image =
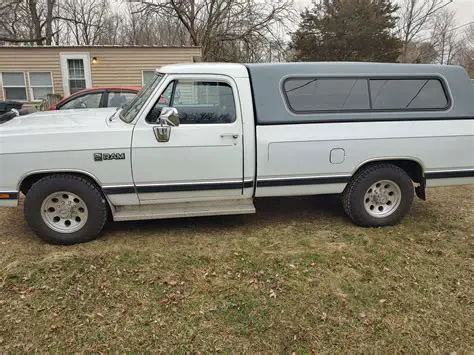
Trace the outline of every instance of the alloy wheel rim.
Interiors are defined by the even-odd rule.
[[[84,227],[88,219],[88,209],[86,203],[77,195],[73,193],[65,191],[60,191],[51,194],[47,197],[44,200],[41,207],[41,216],[45,224],[54,231],[61,233],[73,233]]]
[[[377,218],[384,218],[393,214],[398,208],[401,202],[401,190],[397,183],[390,180],[379,180],[371,185],[367,190],[364,197],[364,206],[367,213],[371,216]]]

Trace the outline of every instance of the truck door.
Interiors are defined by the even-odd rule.
[[[243,189],[243,153],[242,120],[236,83],[228,77],[216,75],[176,75],[168,78],[163,91],[151,109],[138,121],[134,130],[132,145],[132,164],[134,181],[141,203],[152,203],[209,200],[241,197]],[[174,107],[179,111],[180,126],[169,128],[169,141],[158,134],[160,125],[159,118],[162,109],[167,106]]]

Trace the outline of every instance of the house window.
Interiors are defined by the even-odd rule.
[[[143,70],[142,73],[142,85],[144,86],[150,82],[153,78],[155,76],[156,72],[155,70]]]
[[[67,59],[68,70],[69,88],[71,94],[82,90],[86,88],[86,80],[84,67],[84,63],[82,59]]]
[[[8,100],[15,100],[26,101],[27,99],[26,89],[25,82],[25,77],[23,72],[2,72],[2,82],[4,93],[4,98]]]
[[[52,80],[52,76],[51,72],[29,72],[29,78],[31,89],[31,96],[32,100],[39,100],[46,99],[48,94],[52,94],[54,93]]]
[[[60,56],[61,67],[63,86],[64,94],[67,96],[84,89],[92,87],[91,72],[90,66],[89,53],[61,53]]]

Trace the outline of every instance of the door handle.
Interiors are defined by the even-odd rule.
[[[224,133],[226,134],[221,134],[220,137],[223,138],[227,138],[238,139],[239,135],[240,134],[230,133]]]

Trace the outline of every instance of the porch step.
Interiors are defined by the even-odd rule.
[[[227,200],[199,202],[189,202],[154,204],[134,206],[117,206],[113,214],[114,221],[127,221],[138,220],[161,219],[169,218],[190,217],[220,215],[251,214],[256,212],[252,199],[235,199],[231,200]]]

